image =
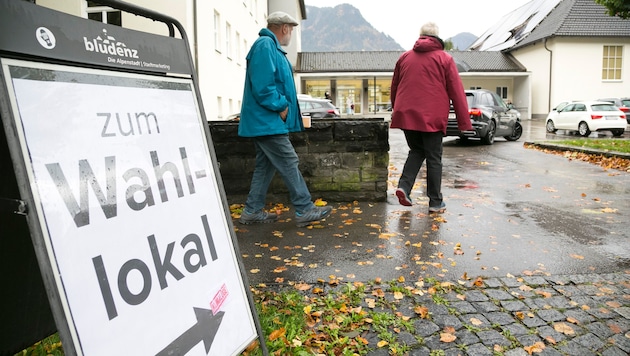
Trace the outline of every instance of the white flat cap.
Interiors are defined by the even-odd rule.
[[[286,13],[281,11],[277,11],[270,14],[267,18],[267,23],[270,24],[289,24],[293,26],[298,26],[299,24],[293,17]]]

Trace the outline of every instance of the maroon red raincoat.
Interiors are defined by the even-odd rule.
[[[454,60],[451,55],[444,51],[443,43],[439,38],[431,36],[420,36],[412,49],[402,54],[396,64],[391,86],[391,100],[393,108],[391,127],[424,132],[446,132],[450,103],[452,99],[460,131],[472,130],[471,122],[464,88]]]

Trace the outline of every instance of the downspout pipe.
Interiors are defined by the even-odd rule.
[[[199,78],[199,68],[198,36],[197,2],[197,0],[193,0],[192,6],[193,8],[193,41],[194,51],[193,55],[195,72],[196,72],[197,78]]]
[[[551,97],[552,79],[553,51],[550,50],[547,46],[547,39],[546,37],[543,41],[544,48],[550,53],[549,58],[549,68],[548,89],[548,110],[551,110]]]

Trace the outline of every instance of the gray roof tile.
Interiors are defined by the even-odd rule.
[[[298,53],[298,59],[296,69],[296,73],[331,73],[354,72],[377,72],[392,73],[396,63],[403,51],[358,51],[354,52],[304,52]],[[468,51],[448,51],[456,60],[466,62],[471,68],[468,72],[521,72],[526,70],[515,58],[508,54],[495,51],[474,52]]]

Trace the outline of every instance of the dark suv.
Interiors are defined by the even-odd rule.
[[[470,117],[474,131],[474,133],[463,132],[459,131],[455,114],[452,105],[449,116],[446,136],[457,136],[464,140],[470,138],[480,138],[483,143],[489,145],[493,144],[496,136],[502,136],[509,141],[517,141],[521,136],[523,131],[518,111],[508,107],[502,99],[495,93],[491,91],[483,89],[477,89],[475,90],[465,90],[468,103]]]
[[[303,95],[299,95],[298,100],[299,106],[302,114],[308,114],[312,119],[333,118],[339,118],[340,114],[339,110],[334,106],[330,100],[326,99],[319,99],[313,98],[309,96]]]

